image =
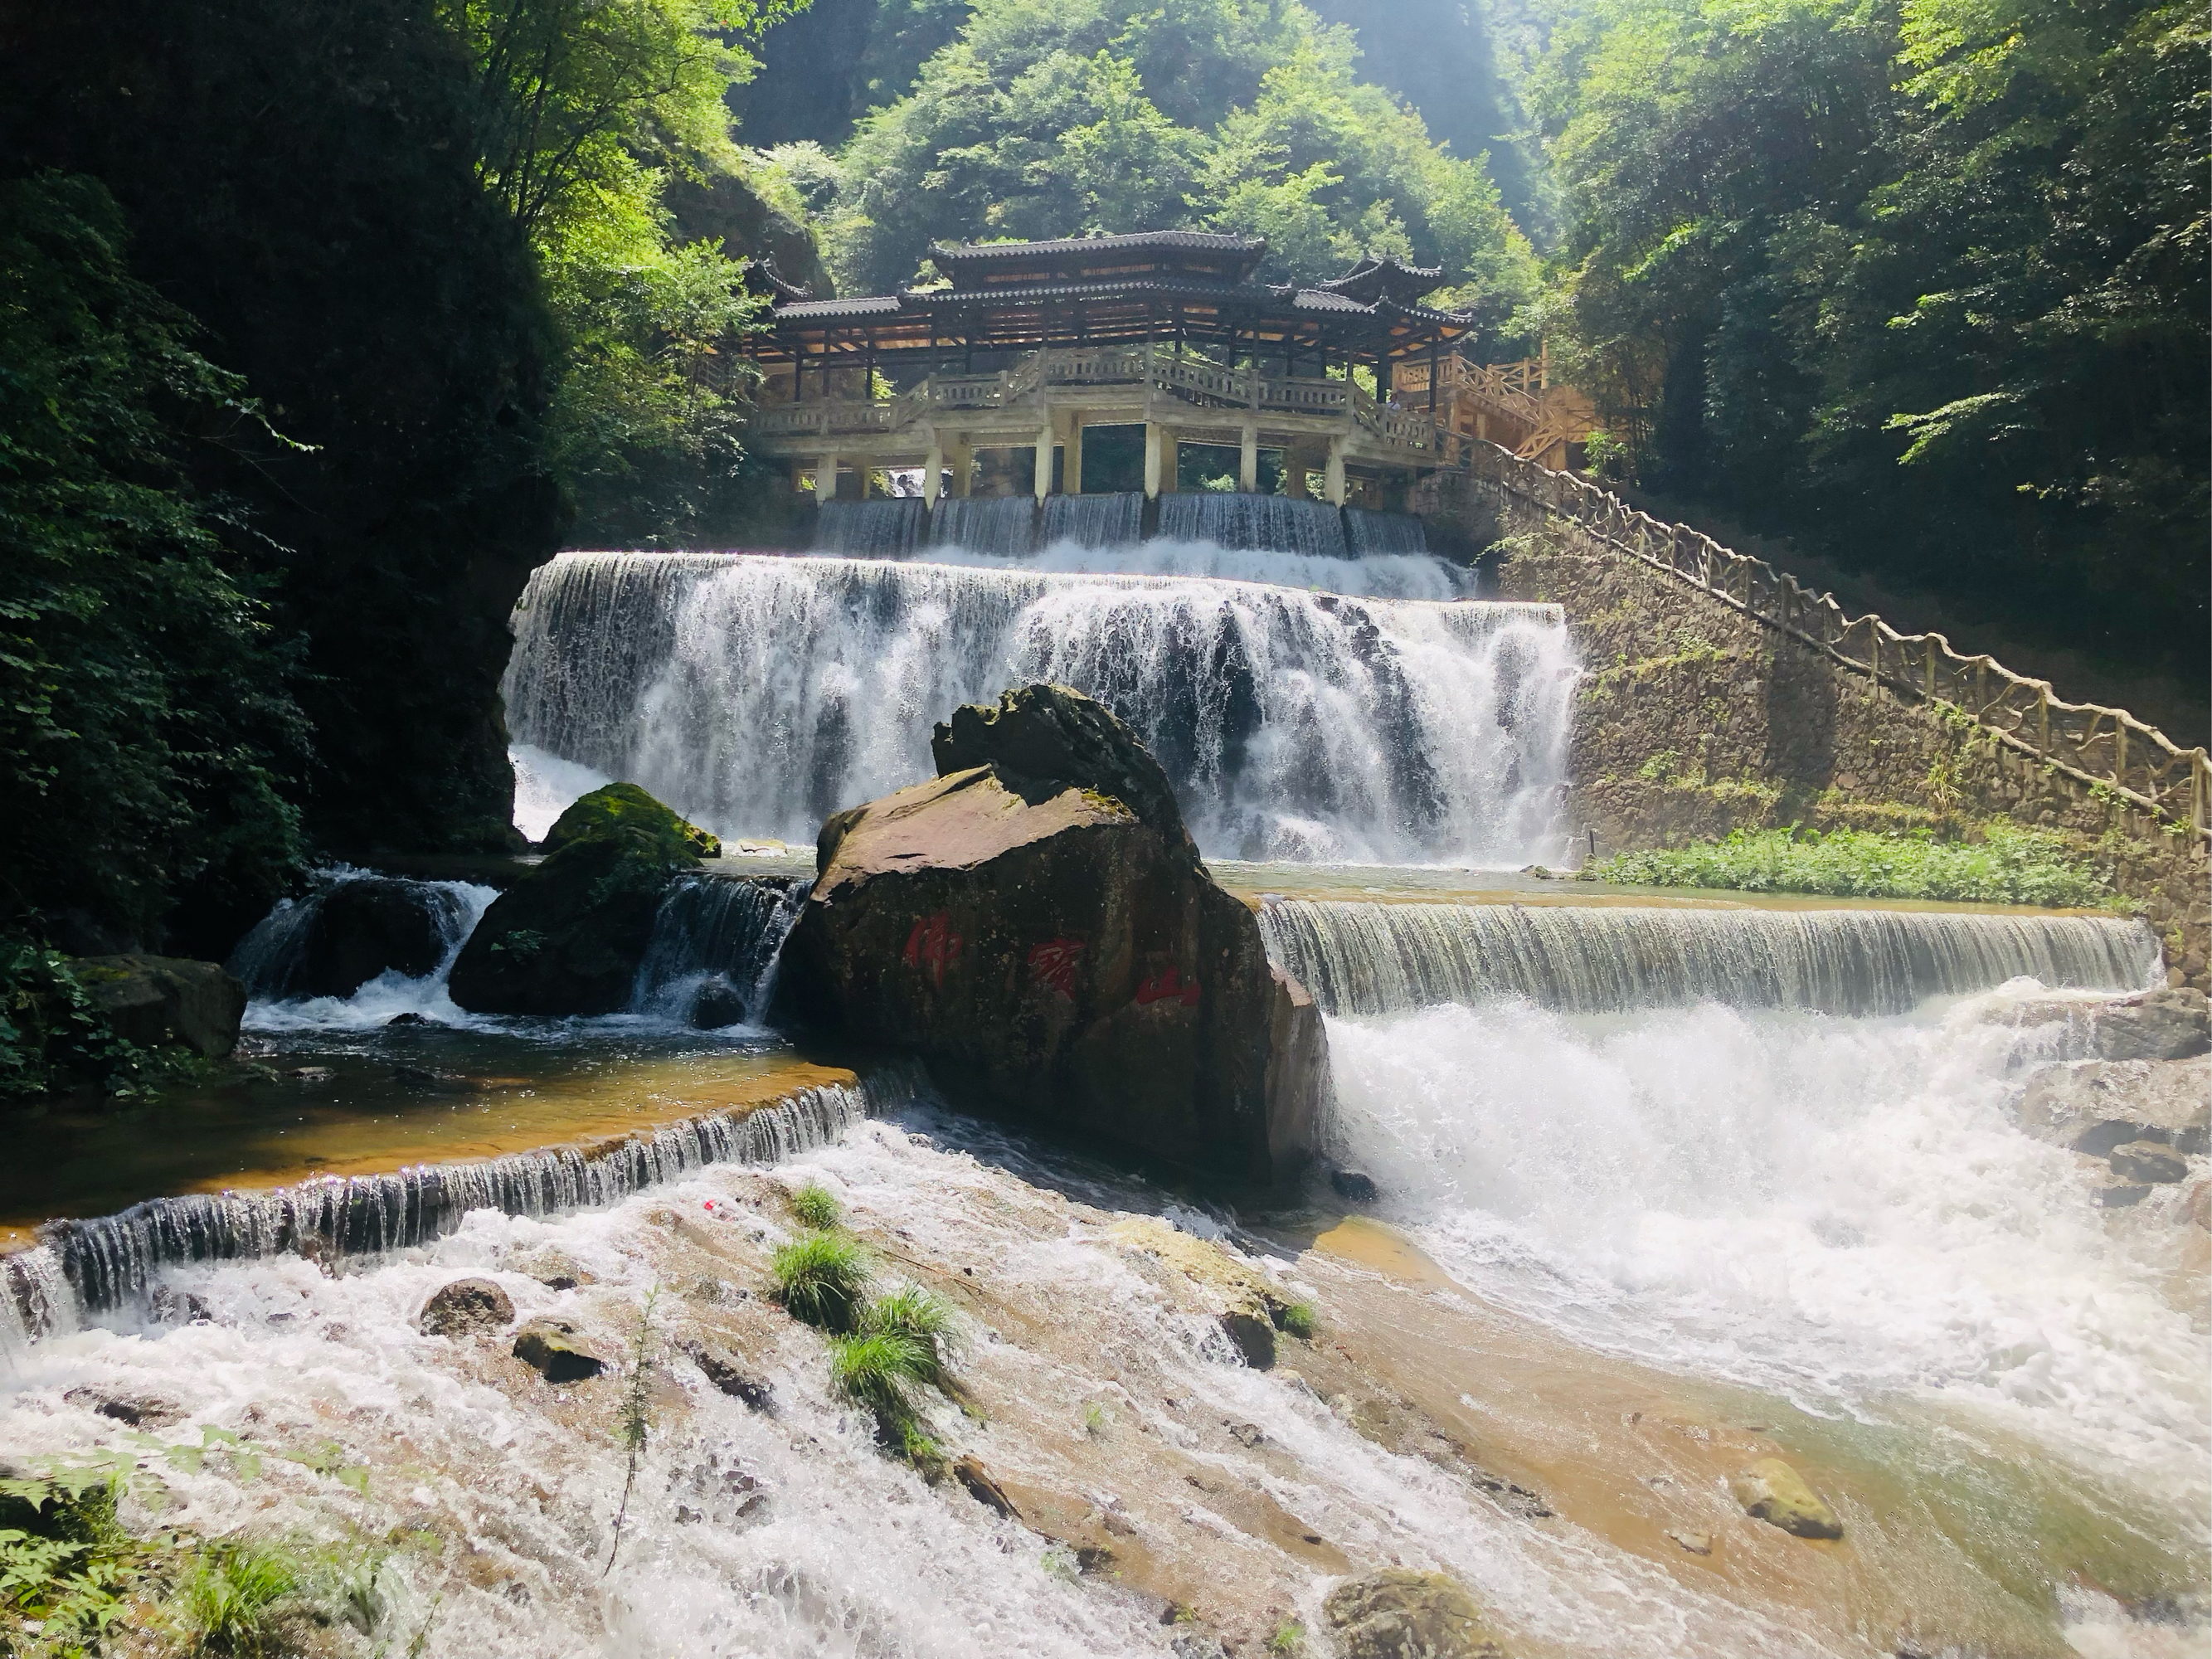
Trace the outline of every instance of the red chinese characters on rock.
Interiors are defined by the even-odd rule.
[[[951,928],[949,912],[940,911],[915,921],[902,953],[904,963],[927,976],[933,986],[941,988],[947,969],[956,968],[965,940]]]
[[[1200,985],[1194,976],[1187,979],[1182,977],[1178,968],[1171,965],[1163,972],[1146,979],[1139,983],[1133,1000],[1138,1006],[1145,1006],[1164,1000],[1174,1000],[1187,1007],[1196,1007],[1200,999]]]
[[[1031,947],[1026,960],[1032,978],[1039,984],[1066,1000],[1073,1000],[1074,977],[1087,941],[1079,938],[1055,938]]]

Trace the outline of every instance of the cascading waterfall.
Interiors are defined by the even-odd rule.
[[[54,1222],[41,1230],[42,1273],[11,1267],[9,1285],[20,1322],[35,1332],[52,1324],[52,1273],[57,1270],[79,1307],[90,1310],[117,1307],[143,1292],[161,1269],[175,1265],[305,1252],[324,1260],[377,1255],[425,1244],[451,1231],[473,1209],[539,1218],[604,1205],[712,1163],[773,1163],[829,1142],[885,1103],[912,1097],[916,1079],[900,1068],[886,1068],[858,1087],[833,1085],[809,1088],[745,1114],[717,1113],[674,1123],[587,1154],[571,1148],[509,1155],[482,1163],[419,1166],[392,1174],[328,1179],[267,1193],[157,1198],[103,1218]]]
[[[818,550],[861,557],[902,558],[909,555],[920,542],[926,519],[925,504],[920,497],[893,497],[857,501],[831,501],[818,508],[813,545]]]
[[[662,901],[631,1000],[633,1011],[662,1012],[697,1024],[720,1025],[759,1018],[769,1003],[782,942],[793,925],[811,884],[808,880],[691,876],[678,880]]]
[[[931,515],[929,541],[932,547],[961,549],[980,555],[1000,558],[1023,558],[1037,548],[1036,510],[1033,498],[1026,495],[1006,497],[940,497]]]
[[[1348,555],[1343,516],[1338,508],[1326,503],[1238,491],[1193,491],[1160,496],[1158,529],[1164,538],[1213,542],[1225,548],[1339,557]]]
[[[2157,938],[2140,921],[2109,918],[1846,909],[1765,910],[1573,905],[1430,905],[1274,900],[1262,905],[1260,921],[1271,957],[1309,988],[1325,1012],[1364,1017],[1513,996],[1576,1014],[1718,1001],[1739,1007],[1803,1009],[1854,1015],[1904,1012],[1929,996],[1986,990],[2022,975],[2057,987],[2136,991],[2157,983],[2162,960]]]
[[[1418,515],[1352,507],[1344,508],[1345,537],[1349,551],[1357,557],[1377,555],[1421,555],[1429,552],[1425,524]]]
[[[1216,543],[1155,539],[1086,548],[1071,540],[1058,540],[1018,560],[976,554],[960,548],[931,547],[918,556],[928,562],[1044,574],[1188,577],[1257,583],[1358,598],[1444,601],[1475,597],[1476,579],[1472,572],[1432,555],[1373,555],[1358,560],[1323,555],[1223,548]]]
[[[1142,533],[1144,498],[1140,491],[1048,496],[1044,505],[1041,540],[1045,547],[1064,543],[1088,550],[1124,547],[1137,544]]]
[[[444,981],[470,933],[495,896],[493,889],[471,883],[412,880],[344,866],[316,872],[313,889],[299,898],[282,900],[240,941],[225,966],[245,984],[256,1005],[283,1002],[318,994],[309,983],[318,928],[335,896],[374,888],[383,901],[414,915],[428,933],[434,953],[424,972],[410,979],[392,969],[372,982],[386,994],[379,1003],[430,991],[441,995]],[[397,1004],[382,1011],[386,1014],[401,1011]]]
[[[928,728],[955,708],[1028,681],[1056,680],[1097,696],[1135,727],[1176,781],[1200,848],[1217,856],[1522,864],[1553,848],[1574,663],[1556,606],[1391,602],[1210,580],[1054,574],[1015,569],[750,556],[567,554],[535,573],[518,614],[518,642],[505,684],[509,722],[519,741],[641,785],[717,832],[810,841],[824,815],[929,775]]]

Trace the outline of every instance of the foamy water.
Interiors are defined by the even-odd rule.
[[[2203,1516],[2212,1439],[2212,1354],[2192,1298],[2170,1299],[2192,1234],[2179,1187],[2158,1189],[2135,1211],[2100,1210],[2087,1160],[2026,1136],[2011,1119],[2024,1074],[2008,1066],[2024,1038],[1988,1022],[1990,1009],[2040,990],[2026,982],[1981,997],[1887,1019],[1742,1011],[1717,1004],[1607,1016],[1567,1016],[1513,1000],[1328,1024],[1342,1113],[1334,1131],[1344,1158],[1372,1173],[1426,1246],[1480,1292],[1592,1346],[1682,1372],[1740,1381],[1826,1412],[1883,1412],[1900,1398],[1972,1410],[2110,1478]]]
[[[1162,538],[1115,547],[1086,547],[1072,541],[1056,541],[1033,555],[1018,557],[975,552],[957,547],[932,546],[915,552],[917,562],[1011,572],[1025,571],[1067,574],[1123,574],[1245,581],[1358,597],[1439,601],[1472,597],[1476,588],[1473,573],[1435,556],[1425,554],[1370,554],[1358,558],[1224,548],[1217,544]]]

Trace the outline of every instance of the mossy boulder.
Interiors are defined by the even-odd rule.
[[[1480,1607],[1461,1585],[1443,1574],[1391,1567],[1339,1585],[1324,1600],[1323,1611],[1343,1659],[1503,1659],[1504,1650],[1486,1626]]]
[[[560,1016],[605,1014],[625,1008],[650,941],[660,902],[675,878],[696,866],[696,830],[634,785],[619,785],[593,792],[565,812],[548,840],[557,850],[495,901],[465,946],[450,975],[449,992],[457,1004],[473,1012]]]
[[[594,1378],[605,1370],[606,1361],[592,1350],[571,1322],[542,1316],[527,1322],[517,1331],[511,1347],[514,1356],[539,1372],[549,1382],[562,1383]]]
[[[247,999],[244,985],[216,963],[137,954],[77,957],[69,966],[97,1011],[118,1036],[144,1048],[180,1044],[210,1060],[228,1056],[234,1048]]]
[[[637,785],[617,782],[582,795],[560,815],[540,844],[549,854],[578,842],[613,839],[647,842],[665,848],[671,854],[687,854],[694,857],[720,857],[721,845],[714,835],[689,823]]]

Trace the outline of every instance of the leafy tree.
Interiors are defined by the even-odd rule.
[[[271,637],[260,580],[245,571],[235,547],[249,532],[237,503],[195,490],[185,460],[191,449],[270,436],[240,377],[218,369],[190,348],[190,320],[126,270],[122,212],[95,179],[52,173],[0,183],[0,927],[155,939],[178,893],[194,887],[258,910],[278,896],[301,851],[295,791],[304,761],[305,724],[286,683],[297,655]]]

